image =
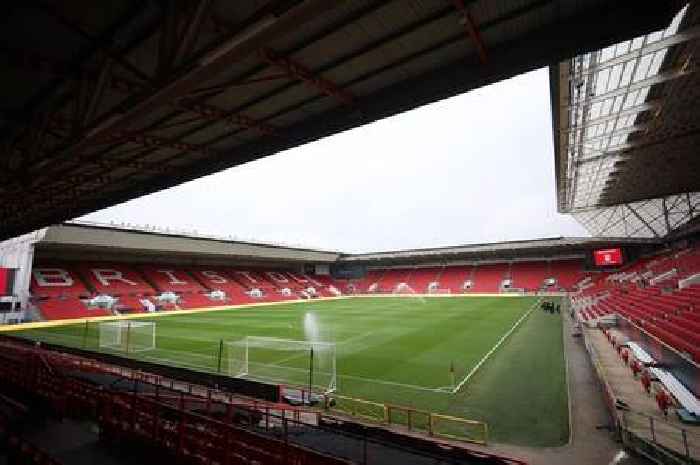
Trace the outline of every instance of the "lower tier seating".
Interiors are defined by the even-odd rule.
[[[113,313],[108,310],[96,308],[92,309],[88,308],[79,298],[51,298],[37,302],[37,306],[40,310],[45,318],[49,320],[74,319],[86,318],[100,316],[107,316]]]

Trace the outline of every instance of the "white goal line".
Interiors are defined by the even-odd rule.
[[[527,316],[529,316],[541,301],[541,298],[534,303],[530,309],[517,320],[514,324],[499,340],[469,372],[452,390],[451,393],[454,394],[458,392],[480,368],[516,329]]]

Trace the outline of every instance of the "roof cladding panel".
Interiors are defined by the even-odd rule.
[[[2,112],[0,116],[0,141],[5,153],[0,158],[0,237],[8,237],[162,189],[460,93],[657,29],[668,22],[682,5],[674,0],[654,2],[586,0],[465,0],[458,2],[443,0],[377,0],[330,2],[326,0],[263,0],[244,2],[217,0],[115,0],[107,3],[72,1],[15,5],[6,12],[0,52]]]
[[[700,160],[697,156],[697,148],[700,144],[700,79],[695,58],[700,52],[700,5],[691,2],[667,24],[655,31],[598,51],[578,56],[552,69],[553,102],[558,105],[554,116],[556,173],[559,211],[572,213],[594,234],[608,235],[619,230],[618,224],[625,224],[626,234],[664,237],[694,219],[698,213],[687,200],[700,190]],[[601,221],[607,212],[615,217],[615,221]]]

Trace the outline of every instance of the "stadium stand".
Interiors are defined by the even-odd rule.
[[[251,302],[252,298],[246,293],[246,288],[242,286],[239,282],[231,278],[225,269],[209,267],[205,269],[191,269],[187,271],[203,286],[209,291],[214,291],[218,290],[223,291],[226,295],[226,302],[234,304],[239,304]]]
[[[141,270],[146,280],[159,292],[176,292],[200,293],[206,290],[184,270],[173,266],[142,266]]]
[[[583,263],[579,260],[559,260],[550,262],[550,268],[551,276],[557,280],[558,287],[569,290],[573,289],[573,287],[585,277],[585,273],[583,271]]]
[[[256,289],[266,289],[271,290],[275,289],[275,285],[258,272],[253,270],[229,270],[227,274],[248,290]]]
[[[135,297],[127,296],[120,296],[115,305],[114,309],[118,313],[122,314],[127,313],[147,313],[148,310],[145,305],[141,302],[148,297],[142,296]]]
[[[135,268],[125,265],[114,263],[89,263],[76,265],[81,275],[86,281],[86,283],[95,293],[116,296],[153,295],[156,291],[141,275]]]
[[[397,292],[399,285],[403,284],[407,285],[413,270],[412,268],[403,268],[399,269],[387,269],[381,278],[380,285],[381,289],[387,292]]]
[[[448,266],[443,268],[438,279],[440,288],[449,288],[454,292],[462,292],[465,281],[469,279],[473,279],[473,270],[471,266],[467,267],[461,266]]]
[[[495,293],[500,291],[501,283],[506,276],[508,271],[507,264],[485,264],[476,266],[474,270],[474,276],[472,279],[473,285],[472,292],[481,293]]]
[[[66,297],[86,297],[90,295],[90,292],[73,268],[66,264],[42,264],[35,266],[32,270],[32,292],[35,297],[41,297],[53,298],[61,296]]]
[[[79,298],[73,297],[64,297],[55,297],[44,300],[39,300],[36,304],[45,319],[50,320],[58,320],[67,319],[86,318],[100,316],[107,316],[113,314],[109,310],[98,308],[88,308]]]
[[[599,276],[591,287],[578,293],[573,298],[579,320],[583,322],[593,321],[603,316],[616,313],[628,319],[665,343],[686,354],[696,361],[700,361],[700,314],[696,313],[700,306],[700,286],[695,285],[679,290],[677,277],[655,281],[653,277],[666,276],[670,271],[682,269],[682,276],[691,276],[700,272],[700,262],[698,258],[698,247],[677,252],[667,252],[652,258],[641,259],[621,272]]]
[[[89,298],[92,294],[80,278],[78,273],[67,264],[59,263],[55,264],[43,264],[32,268],[31,291],[34,302],[44,319],[53,320],[111,315],[109,310],[97,308],[89,308],[81,299]]]
[[[439,279],[442,271],[442,267],[431,267],[427,268],[417,268],[413,270],[407,283],[417,292],[422,293],[429,293],[429,286],[433,283],[438,283],[437,289],[443,288],[439,283]]]
[[[517,288],[521,288],[530,291],[538,290],[544,287],[545,280],[550,277],[549,264],[546,262],[516,262],[512,264],[511,271],[512,287]]]

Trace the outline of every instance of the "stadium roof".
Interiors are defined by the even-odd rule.
[[[241,266],[265,266],[285,263],[297,265],[304,264],[330,264],[336,262],[382,265],[452,262],[462,260],[506,260],[581,257],[592,249],[616,246],[658,246],[660,241],[648,238],[606,238],[596,237],[582,238],[562,237],[449,246],[433,248],[412,249],[352,254],[306,247],[237,240],[230,237],[209,236],[194,232],[166,230],[132,225],[119,225],[88,222],[69,222],[52,226],[0,243],[0,249],[6,245],[11,249],[17,243],[31,243],[36,251],[35,256],[43,261],[84,259],[88,256],[90,261],[139,262],[186,263],[194,265],[229,265],[233,262]]]
[[[521,256],[530,258],[539,254],[543,256],[549,256],[556,253],[561,254],[581,253],[590,249],[623,245],[635,245],[656,244],[655,240],[644,238],[610,238],[596,237],[584,238],[556,237],[530,240],[508,241],[492,243],[459,245],[434,248],[416,249],[357,254],[342,255],[342,260],[346,262],[400,261],[405,260],[411,261],[420,260],[444,260],[498,258],[511,259]]]
[[[114,0],[107,2],[64,1],[58,2],[12,2],[4,10],[0,32],[0,99],[0,238],[11,237],[155,191],[447,97],[650,31],[668,23],[683,3],[675,0],[640,2],[636,0],[365,0],[361,1],[281,0],[234,2],[222,0]]]
[[[696,155],[700,142],[700,77],[696,65],[700,44],[700,5],[692,2],[660,30],[589,53],[581,54],[550,68],[554,129],[558,211],[570,213],[593,235],[635,237],[665,237],[695,218],[700,211],[700,158]]]
[[[41,253],[41,258],[70,259],[90,257],[93,261],[119,261],[139,259],[151,261],[156,257],[158,261],[165,262],[217,263],[226,264],[233,260],[240,264],[256,264],[288,262],[307,263],[333,263],[341,256],[339,252],[256,242],[241,241],[233,239],[172,231],[162,231],[135,227],[72,222],[46,228],[32,235],[28,238]]]

